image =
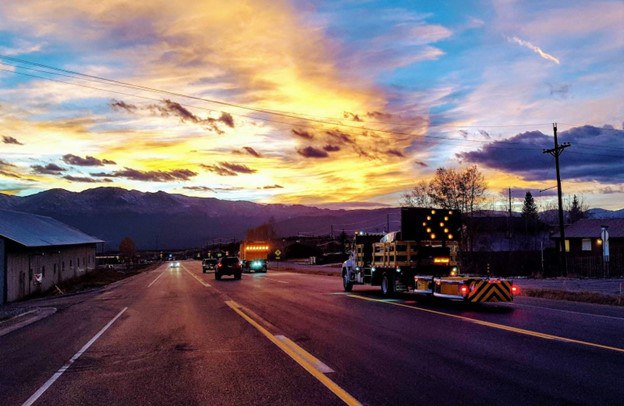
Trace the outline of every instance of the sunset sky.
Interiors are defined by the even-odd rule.
[[[624,1],[586,1],[225,1],[5,0],[0,9],[0,192],[24,196],[55,187],[75,191],[104,186],[234,200],[355,208],[399,205],[400,196],[420,180],[429,180],[437,168],[477,165],[488,181],[488,202],[494,207],[504,207],[508,187],[512,189],[518,211],[525,193],[531,191],[542,209],[554,202],[555,160],[542,149],[553,148],[553,123],[558,122],[559,141],[573,144],[560,156],[564,196],[579,195],[589,207],[624,208]]]

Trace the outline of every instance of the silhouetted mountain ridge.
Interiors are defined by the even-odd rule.
[[[216,241],[228,241],[242,239],[248,229],[273,220],[278,236],[339,234],[344,230],[349,236],[356,230],[379,232],[387,229],[398,230],[400,225],[399,208],[366,209],[350,210],[323,209],[304,205],[260,204],[247,201],[231,201],[157,192],[153,193],[110,187],[101,187],[73,193],[63,189],[52,189],[24,197],[0,194],[0,208],[46,215],[57,219],[107,242],[107,249],[115,250],[124,237],[130,236],[140,249],[167,249],[200,247]],[[624,210],[612,211],[592,208],[588,213],[590,218],[624,217]],[[479,216],[507,216],[508,212],[482,211]],[[550,217],[556,218],[556,213],[541,213],[542,221]]]
[[[272,220],[280,237],[301,234],[312,235],[329,234],[334,224],[336,234],[340,233],[346,224],[376,225],[385,224],[386,213],[397,209],[357,210],[330,210],[301,205],[261,204],[245,201],[230,201],[213,198],[202,198],[162,192],[153,193],[107,187],[101,187],[74,193],[63,189],[52,189],[24,197],[19,197],[0,194],[0,208],[33,213],[50,216],[106,241],[108,249],[115,249],[124,237],[130,236],[140,249],[158,249],[200,247],[216,240],[227,241],[243,238],[246,230]]]

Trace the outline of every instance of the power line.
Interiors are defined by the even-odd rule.
[[[350,125],[339,122],[323,120],[316,118],[308,118],[296,113],[266,109],[261,109],[243,105],[198,97],[189,95],[116,80],[56,67],[48,65],[0,55],[0,60],[10,61],[14,63],[0,62],[1,64],[46,74],[56,75],[101,84],[111,84],[115,86],[154,93],[159,93],[237,108],[269,115],[276,115],[280,117],[296,120],[302,120],[322,125],[343,127],[365,131],[381,132],[393,135],[414,136],[413,133],[400,131]],[[437,140],[450,141],[458,145],[473,145],[463,143],[490,143],[486,148],[534,150],[528,146],[524,148],[502,146],[494,144],[517,145],[522,146],[526,143],[506,140],[492,141],[488,139],[481,140],[464,138],[455,138],[432,135],[426,135],[419,142],[428,143],[430,139]],[[161,102],[161,99],[83,84],[68,82],[51,78],[0,68],[1,71],[85,88],[153,101]],[[519,124],[497,125],[464,125],[460,126],[443,124],[428,124],[427,128],[496,128],[538,126],[542,126],[547,124]],[[248,119],[264,121],[276,124],[283,124],[290,128],[294,126],[315,129],[319,128],[303,124],[274,120],[264,117],[252,116],[228,112],[230,114]],[[225,112],[196,105],[180,104],[186,107],[196,108],[211,112]],[[607,149],[612,150],[619,149],[585,144],[579,144],[591,149]],[[606,154],[583,154],[608,157],[620,157]],[[35,66],[49,70],[38,69],[32,67],[17,65],[16,63]],[[311,115],[304,116],[315,117]]]

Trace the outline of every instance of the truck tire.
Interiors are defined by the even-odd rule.
[[[343,283],[343,287],[345,292],[351,292],[353,287],[353,283],[350,281],[348,273],[344,268],[342,274]]]
[[[216,280],[220,280],[221,278],[221,274],[219,272],[215,271],[215,278]]]
[[[383,296],[392,297],[395,293],[395,285],[394,276],[390,274],[390,275],[387,273],[383,273],[382,277],[381,286],[381,291]]]

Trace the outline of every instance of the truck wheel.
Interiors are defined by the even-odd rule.
[[[381,291],[384,296],[388,296],[389,297],[394,295],[395,293],[395,287],[394,278],[392,275],[388,275],[388,273],[384,273],[382,276],[381,287]]]
[[[262,273],[266,273],[267,271],[267,267],[265,267],[267,266],[263,267],[261,271]]]
[[[345,292],[351,292],[353,287],[353,283],[350,281],[348,273],[346,270],[343,270],[342,277],[343,275],[343,287]]]
[[[221,277],[220,273],[216,272],[215,273],[215,278],[216,280],[220,280],[221,278]]]

